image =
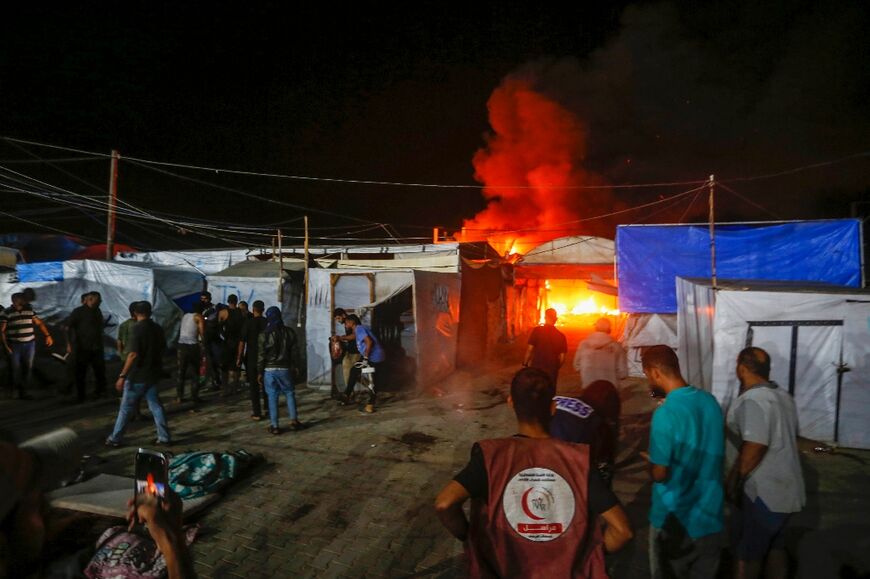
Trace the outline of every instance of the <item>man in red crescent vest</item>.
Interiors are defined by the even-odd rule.
[[[555,389],[549,376],[541,370],[525,367],[514,376],[508,403],[517,416],[518,432],[514,437],[480,441],[473,446],[469,463],[437,496],[435,506],[438,517],[451,534],[465,543],[470,565],[469,575],[473,577],[498,577],[519,576],[531,578],[573,577],[578,578],[606,578],[604,551],[615,552],[633,537],[628,518],[615,496],[590,466],[588,445],[568,443],[549,437],[549,421],[556,409],[554,401]],[[465,517],[462,506],[469,497],[472,501],[470,523]],[[603,534],[599,514],[606,524]]]

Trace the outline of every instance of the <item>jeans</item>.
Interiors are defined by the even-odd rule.
[[[280,393],[284,393],[286,398],[289,416],[292,421],[298,420],[295,397],[295,390],[292,381],[289,369],[283,368],[266,368],[264,374],[264,386],[268,400],[271,426],[278,427],[278,398]]]
[[[140,399],[145,398],[154,419],[159,441],[167,444],[171,439],[163,407],[160,401],[156,385],[143,383],[134,384],[127,380],[125,384],[118,414],[113,432],[109,437],[110,442],[120,443],[131,416],[136,413]]]
[[[35,355],[35,350],[36,342],[33,340],[28,342],[18,342],[10,341],[10,347],[12,348],[11,361],[13,384],[18,390],[20,394],[24,393],[25,387],[29,384]]]

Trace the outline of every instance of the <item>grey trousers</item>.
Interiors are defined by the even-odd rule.
[[[716,577],[720,561],[722,546],[722,533],[717,533],[693,539],[681,529],[674,531],[670,527],[659,529],[649,526],[649,557],[651,579],[710,579]]]

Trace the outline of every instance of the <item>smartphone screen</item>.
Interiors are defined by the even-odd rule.
[[[146,493],[155,494],[159,497],[164,498],[168,481],[168,462],[166,457],[163,453],[140,448],[136,454],[135,465],[135,494]]]

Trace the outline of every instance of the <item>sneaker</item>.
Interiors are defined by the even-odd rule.
[[[153,445],[158,446],[168,446],[172,444],[172,441],[162,441],[158,439],[154,439],[153,444]]]
[[[268,431],[273,435],[279,435],[281,431],[280,430],[278,427],[270,426]]]
[[[110,447],[117,448],[122,446],[122,443],[114,441],[108,438],[104,441],[104,446]]]

